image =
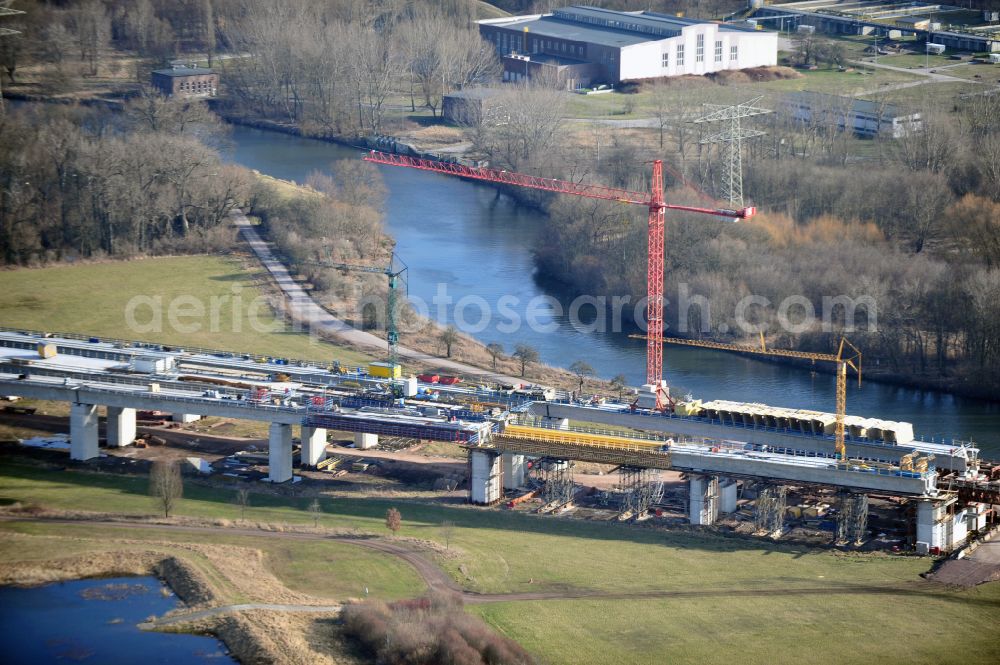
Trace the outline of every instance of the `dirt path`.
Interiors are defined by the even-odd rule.
[[[354,328],[343,321],[334,317],[310,296],[291,276],[285,265],[276,258],[269,243],[262,239],[242,212],[232,212],[232,218],[244,238],[260,262],[267,270],[286,298],[290,317],[314,330],[329,333],[378,356],[386,352],[386,341],[374,335]],[[490,372],[481,368],[428,354],[403,346],[397,346],[397,353],[401,359],[450,371],[470,377],[479,377],[486,380],[517,384],[524,382],[521,378]]]
[[[251,603],[221,606],[163,617],[139,624],[139,628],[145,630],[156,630],[168,626],[193,622],[212,617],[233,612],[253,610],[264,610],[301,613],[336,613],[342,609],[342,605],[315,606],[309,605]]]
[[[897,595],[920,595],[937,585],[919,580],[903,584],[872,585],[832,584],[828,586],[755,589],[739,589],[655,590],[617,592],[589,589],[487,594],[464,590],[456,581],[435,563],[405,546],[377,537],[333,536],[300,532],[275,532],[244,528],[225,528],[227,533],[252,537],[303,540],[327,540],[359,546],[393,556],[410,564],[430,589],[458,593],[466,604],[480,604],[506,602],[581,599],[628,600],[670,598],[802,596],[830,594],[839,595],[878,594]],[[68,524],[86,524],[112,528],[157,530],[190,533],[219,533],[220,528],[182,525],[152,524],[123,521],[94,521],[7,517],[0,517],[3,521]],[[233,605],[203,610],[185,615],[176,615],[176,622],[196,620],[201,611],[206,616],[244,609],[272,609],[291,612],[309,612],[334,611],[332,606],[290,605]]]

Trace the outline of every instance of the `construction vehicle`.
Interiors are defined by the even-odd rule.
[[[763,333],[760,332],[760,347],[742,344],[736,344],[677,338],[663,338],[662,343],[772,356],[804,359],[814,362],[835,362],[836,386],[836,399],[835,452],[840,460],[847,460],[845,440],[846,394],[847,368],[853,369],[857,375],[859,388],[861,384],[861,351],[845,338],[841,338],[836,355],[830,354],[767,348]],[[645,338],[639,334],[630,337]]]
[[[646,380],[649,390],[658,393],[665,388],[662,379],[664,246],[664,212],[669,209],[719,216],[735,220],[751,218],[757,211],[751,206],[739,210],[706,208],[668,204],[664,201],[663,170],[662,160],[654,160],[652,170],[651,191],[643,192],[534,176],[489,167],[472,167],[459,164],[386,153],[372,150],[363,157],[365,161],[394,166],[401,166],[501,184],[517,186],[648,207],[647,292],[647,327],[648,331]]]

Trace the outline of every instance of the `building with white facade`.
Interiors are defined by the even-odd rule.
[[[729,24],[678,17],[652,12],[622,12],[583,6],[572,6],[541,14],[478,21],[481,35],[493,44],[504,62],[504,79],[515,81],[533,77],[542,72],[558,75],[569,87],[683,75],[703,75],[720,71],[777,65],[777,33],[761,31],[745,24]]]

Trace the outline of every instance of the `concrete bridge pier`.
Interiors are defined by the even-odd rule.
[[[689,479],[689,520],[691,524],[707,526],[714,524],[718,516],[719,508],[719,480],[718,476],[690,474]]]
[[[174,422],[178,422],[184,424],[194,422],[201,419],[202,416],[197,414],[181,413],[175,413],[171,415],[171,420]]]
[[[491,505],[499,501],[502,497],[501,483],[503,472],[501,460],[501,455],[491,451],[475,450],[470,450],[470,503],[481,505]]]
[[[74,403],[71,405],[70,422],[70,456],[72,460],[84,461],[98,457],[98,421],[97,406],[92,404]]]
[[[719,513],[736,513],[738,504],[738,482],[732,478],[720,478],[719,483]]]
[[[522,487],[525,483],[525,474],[526,470],[525,457],[526,456],[512,453],[502,453],[503,467],[503,488],[513,490]]]
[[[958,507],[956,497],[950,499],[934,501],[927,500],[921,501],[917,504],[916,548],[918,553],[925,554],[950,551],[964,542],[968,534],[967,509]]]
[[[327,431],[325,428],[321,428],[306,426],[302,426],[300,431],[301,449],[301,465],[314,467],[321,461],[326,459]]]
[[[354,441],[356,449],[363,450],[371,449],[377,447],[379,442],[379,438],[377,434],[360,432],[356,432],[354,436]]]
[[[136,408],[114,407],[109,406],[107,409],[106,432],[107,446],[112,447],[122,447],[130,445],[136,440]]]
[[[293,458],[292,453],[292,425],[280,423],[271,423],[269,433],[269,472],[267,480],[274,483],[286,482],[292,479]]]

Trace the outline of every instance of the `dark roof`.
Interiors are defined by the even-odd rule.
[[[153,73],[172,77],[191,76],[198,75],[215,74],[214,70],[206,68],[196,67],[180,67],[176,68],[153,70]]]
[[[515,17],[508,21],[490,21],[485,24],[510,29],[523,30],[533,35],[563,39],[614,47],[622,47],[679,36],[684,27],[712,22],[707,20],[679,17],[653,12],[622,12],[586,6],[571,6],[553,10],[550,15]],[[754,31],[753,27],[719,23],[719,29],[725,31]]]

